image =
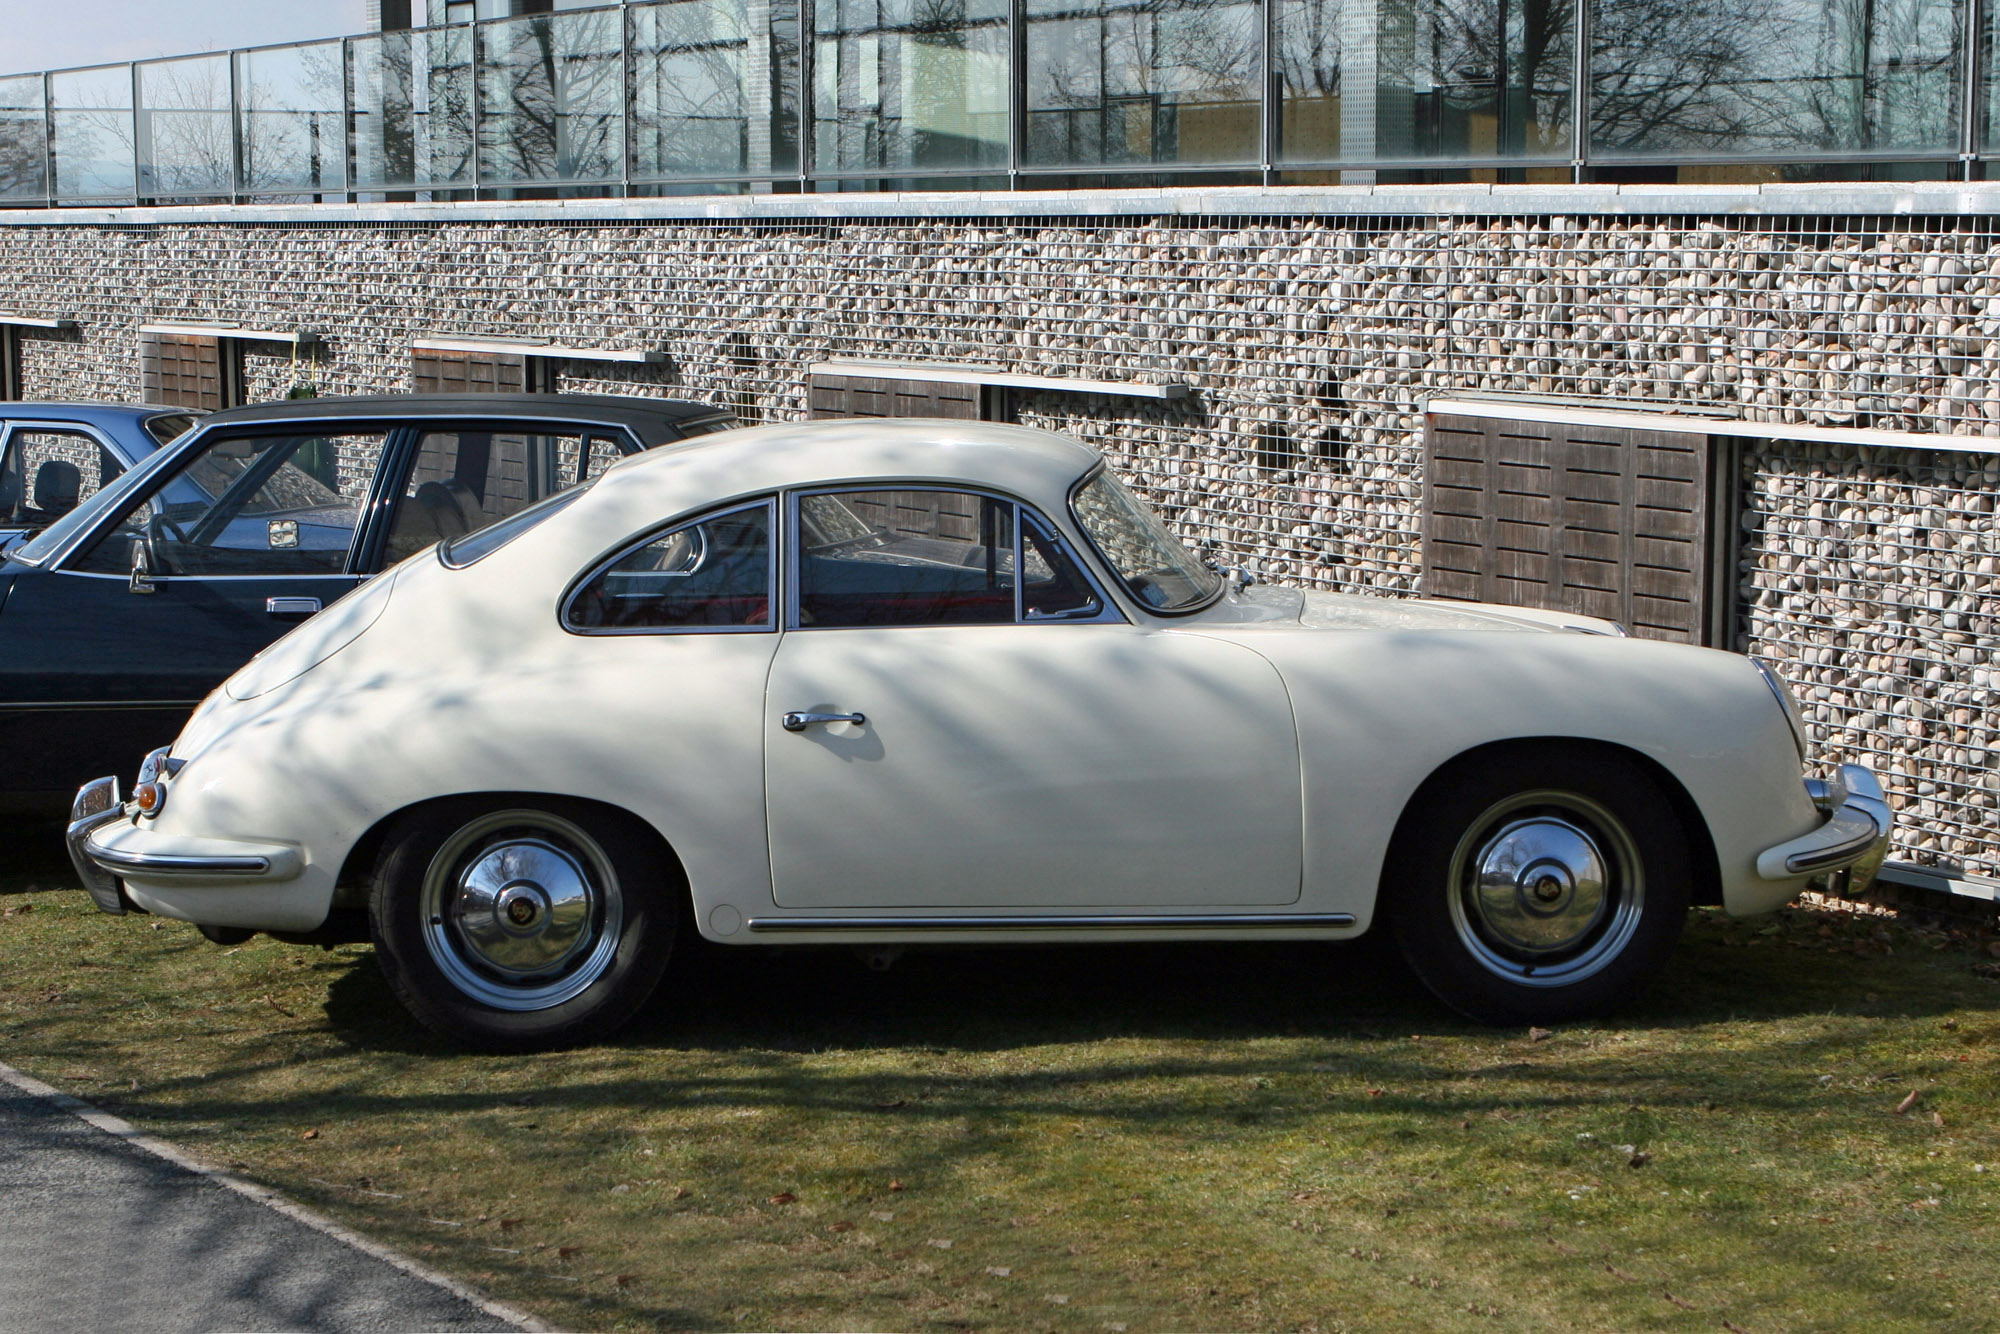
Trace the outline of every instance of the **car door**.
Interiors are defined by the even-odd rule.
[[[1002,498],[959,492],[881,489],[801,495],[792,506],[793,611],[767,680],[764,749],[774,900],[784,908],[1050,910],[1108,907],[1183,911],[1295,903],[1301,886],[1301,787],[1296,732],[1284,686],[1270,664],[1249,650],[1200,635],[1124,622],[1044,520]]]
[[[97,775],[130,773],[149,748],[169,742],[198,701],[269,642],[358,583],[357,556],[392,430],[290,425],[216,432],[204,438],[54,564],[16,576],[0,613],[0,755],[5,755],[4,792],[60,794]]]
[[[108,439],[93,428],[79,423],[23,419],[0,424],[0,537],[34,533],[54,522],[123,472],[126,462],[114,452]]]

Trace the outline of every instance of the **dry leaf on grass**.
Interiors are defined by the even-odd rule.
[[[794,1193],[787,1191],[771,1196],[769,1202],[775,1205],[788,1205],[796,1202],[798,1197]]]
[[[1895,1114],[1899,1116],[1906,1115],[1916,1106],[1921,1096],[1920,1090],[1913,1090],[1895,1107]]]
[[[308,1129],[302,1133],[301,1139],[309,1141],[319,1138],[319,1131],[316,1129]]]

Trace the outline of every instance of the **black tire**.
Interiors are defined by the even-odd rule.
[[[1396,833],[1381,888],[1381,908],[1410,967],[1444,1002],[1476,1021],[1496,1025],[1546,1024],[1609,1012],[1630,1002],[1666,962],[1685,924],[1691,891],[1687,834],[1660,784],[1636,764],[1609,754],[1539,749],[1457,771],[1425,786]]]
[[[399,1000],[428,1028],[457,1043],[482,1050],[523,1051],[578,1044],[605,1037],[627,1021],[653,993],[672,954],[685,890],[658,840],[634,821],[580,803],[532,796],[442,804],[416,813],[388,834],[371,889],[370,924],[379,962]]]

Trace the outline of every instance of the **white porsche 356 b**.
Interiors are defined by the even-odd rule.
[[[1866,883],[1887,847],[1890,813],[1866,769],[1806,778],[1800,717],[1786,687],[1758,662],[1721,652],[1625,638],[1616,625],[1558,613],[1249,587],[1204,566],[1080,443],[1036,430],[956,422],[856,420],[736,430],[633,459],[499,523],[417,555],[317,616],[238,671],[142,769],[130,801],[106,778],[80,792],[70,845],[101,906],[185,918],[213,938],[372,939],[394,989],[421,1021],[463,1044],[520,1049],[600,1036],[630,1016],[657,985],[683,932],[734,945],[1351,938],[1383,922],[1428,986],[1463,1013],[1494,1023],[1546,1022],[1616,1007],[1667,959],[1691,903],[1762,913],[1828,873]]]

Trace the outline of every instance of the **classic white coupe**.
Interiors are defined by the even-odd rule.
[[[1667,959],[1691,903],[1763,913],[1830,873],[1864,886],[1885,853],[1891,815],[1866,769],[1806,779],[1800,717],[1785,686],[1758,662],[1721,652],[1625,638],[1616,625],[1559,613],[1252,587],[1204,566],[1082,444],[1010,425],[858,419],[727,432],[634,458],[497,524],[420,553],[318,615],[237,672],[142,769],[129,802],[108,777],[79,793],[70,846],[100,905],[191,920],[212,938],[372,939],[394,989],[423,1023],[466,1045],[514,1050],[594,1038],[626,1020],[656,987],[682,931],[738,945],[1351,938],[1384,921],[1425,983],[1463,1013],[1493,1023],[1548,1022],[1616,1007]]]

